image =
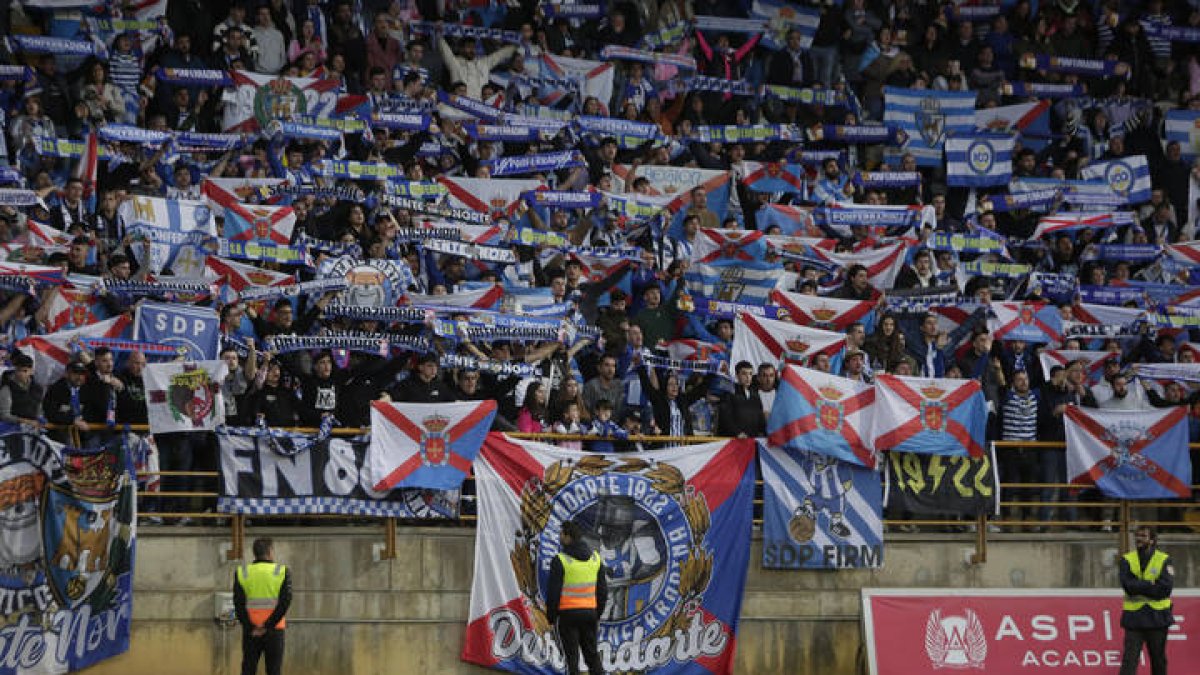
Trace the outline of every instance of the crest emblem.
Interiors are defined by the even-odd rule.
[[[995,156],[991,143],[985,140],[979,140],[970,144],[967,151],[967,156],[968,164],[972,172],[978,174],[985,175],[990,172],[994,164]]]
[[[1029,306],[1022,306],[1019,312],[1019,318],[1022,324],[1033,324],[1035,313],[1033,308]]]
[[[833,321],[839,313],[833,309],[824,307],[822,308],[814,309],[811,313],[814,320],[814,327],[821,328],[828,328],[833,325]]]
[[[968,668],[983,669],[987,655],[987,638],[978,616],[971,609],[965,609],[963,616],[951,615],[943,617],[940,608],[931,612],[927,622],[925,636],[925,649],[932,666],[936,668],[944,668],[963,669]]]
[[[1105,180],[1113,191],[1119,195],[1125,196],[1129,194],[1132,188],[1133,182],[1133,173],[1128,165],[1123,162],[1117,161],[1109,165],[1105,171]]]
[[[252,225],[255,237],[260,240],[269,240],[272,227],[270,216],[255,209],[253,213],[254,217]]]
[[[781,176],[783,172],[783,169],[781,164],[777,162],[770,162],[765,165],[765,170],[768,177],[777,178]]]
[[[805,358],[810,345],[802,340],[796,339],[785,340],[785,348],[783,352],[780,356],[784,362],[802,364]]]
[[[822,399],[818,406],[818,420],[821,427],[827,430],[834,431],[840,429],[844,418],[844,408],[841,402]]]
[[[291,119],[297,115],[307,114],[307,100],[299,88],[286,78],[280,77],[262,86],[255,92],[254,105],[254,116],[262,128],[266,128],[272,121],[284,119]]]
[[[178,421],[188,420],[196,427],[202,427],[206,419],[215,414],[215,401],[219,388],[219,384],[210,379],[207,371],[193,364],[185,364],[182,372],[171,376],[167,397],[168,406],[173,418]]]
[[[89,305],[85,299],[80,299],[77,295],[70,306],[70,321],[73,327],[81,327],[89,324],[90,310]]]
[[[446,430],[451,421],[446,417],[437,414],[425,418],[421,421],[422,435],[420,440],[422,461],[425,466],[443,466],[447,464],[449,457],[448,447],[449,439]]]
[[[921,100],[919,110],[916,117],[916,121],[922,138],[928,147],[939,146],[944,137],[946,117],[942,110],[941,103],[937,97],[931,96]]]
[[[945,403],[934,401],[923,401],[921,405],[921,416],[922,422],[926,429],[933,431],[943,431],[947,409]]]

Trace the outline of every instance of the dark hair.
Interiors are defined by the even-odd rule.
[[[569,520],[563,522],[561,526],[561,532],[573,541],[579,541],[582,536],[582,529],[575,521]]]
[[[101,346],[96,348],[93,355],[93,359],[97,359],[103,356],[113,354],[111,348],[105,346]]]
[[[746,369],[754,370],[754,366],[751,362],[744,360],[736,363],[735,372],[740,371]]]
[[[263,537],[255,540],[252,545],[253,553],[256,559],[264,559],[271,554],[273,546],[273,541],[271,538]]]
[[[1138,526],[1135,531],[1145,531],[1149,535],[1151,542],[1157,543],[1157,530],[1154,526],[1148,525],[1143,524]]]
[[[18,351],[12,358],[12,364],[14,368],[32,368],[34,364],[32,358],[25,354]]]

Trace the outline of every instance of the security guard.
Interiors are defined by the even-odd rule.
[[[254,563],[241,566],[236,570],[234,585],[234,601],[236,614],[243,627],[243,648],[242,675],[256,675],[259,657],[265,654],[266,675],[280,675],[283,662],[285,618],[292,596],[290,571],[285,566],[274,561],[273,542],[268,538],[259,538],[253,542]]]
[[[1135,533],[1136,550],[1126,554],[1120,561],[1119,576],[1125,595],[1121,625],[1125,630],[1124,652],[1120,675],[1134,675],[1137,671],[1144,642],[1149,655],[1152,675],[1167,675],[1166,645],[1168,628],[1174,623],[1170,596],[1173,589],[1173,567],[1167,554],[1156,549],[1157,535],[1153,528],[1144,525],[1138,527]]]
[[[561,552],[552,560],[547,592],[548,620],[556,626],[570,675],[579,674],[578,665],[580,651],[591,675],[604,673],[597,649],[599,619],[607,601],[606,572],[600,557],[583,539],[580,526],[572,520],[562,523],[560,535]]]

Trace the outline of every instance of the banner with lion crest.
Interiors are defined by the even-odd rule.
[[[0,490],[5,526],[0,534],[0,636],[0,673],[36,674],[73,672],[129,650],[136,516],[135,485],[129,459],[118,444],[93,451],[71,450],[38,434],[0,426]]]
[[[599,647],[606,672],[679,673],[731,673],[743,592],[749,559],[756,442],[745,439],[618,455],[587,454],[490,433],[474,465],[479,504],[475,566],[463,660],[501,670],[523,673],[565,672],[565,658],[546,616],[545,590],[562,523],[571,519],[583,525],[587,542],[600,553],[608,572],[609,601],[600,620]]]
[[[176,362],[148,364],[143,371],[143,382],[146,394],[150,432],[155,434],[172,432],[211,431],[224,424],[225,410],[221,386],[228,373],[228,367],[222,360],[207,361]]]

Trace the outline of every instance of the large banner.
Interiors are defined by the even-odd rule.
[[[474,464],[479,506],[474,577],[463,660],[497,669],[523,673],[564,672],[565,660],[552,626],[547,623],[544,594],[562,523],[571,519],[583,525],[588,543],[601,554],[608,572],[609,602],[600,620],[599,647],[606,672],[679,673],[731,673],[750,547],[755,441],[744,439],[615,456],[587,454],[492,433]]]
[[[0,495],[6,520],[0,540],[0,672],[30,674],[73,672],[129,650],[136,517],[133,474],[119,451],[64,452],[64,447],[36,434],[17,432],[0,436]]]
[[[763,567],[771,569],[816,569],[877,568],[883,565],[882,497],[881,477],[877,471],[820,454],[768,446],[760,455],[764,486]]]
[[[357,440],[334,437],[306,447],[298,446],[292,439],[222,434],[218,435],[221,456],[222,496],[218,498],[218,512],[252,515],[275,514],[333,514],[414,519],[458,519],[460,494],[458,490],[399,489],[379,492],[372,489],[365,467],[368,444]]]
[[[965,672],[992,675],[1027,675],[1033,673],[1054,673],[1058,675],[1089,675],[1099,673],[1116,673],[1121,664],[1124,633],[1120,626],[1122,592],[1116,589],[1027,589],[964,590],[960,588],[894,589],[863,589],[863,614],[869,671],[873,675],[940,675]],[[1177,589],[1172,596],[1176,624],[1168,632],[1167,659],[1187,673],[1200,661],[1200,591]],[[1148,664],[1137,672],[1149,673]]]
[[[910,453],[894,451],[887,453],[885,502],[892,513],[908,512],[937,516],[953,514],[969,516],[995,512],[999,504],[999,485],[993,451],[978,458]]]

